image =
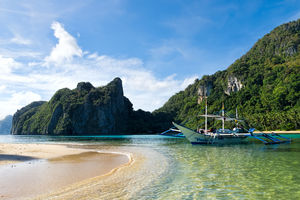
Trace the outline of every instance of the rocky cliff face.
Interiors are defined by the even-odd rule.
[[[12,123],[12,115],[10,115],[6,116],[3,120],[0,120],[0,134],[9,134],[11,129]]]
[[[23,125],[27,119],[28,119],[34,115],[37,112],[41,105],[45,104],[47,102],[41,101],[36,101],[38,102],[33,102],[30,104],[17,111],[13,116],[12,123],[11,133],[15,133],[22,132],[23,130]]]
[[[234,76],[229,76],[228,78],[227,85],[227,89],[223,92],[228,95],[229,95],[233,92],[237,92],[241,90],[243,86],[240,80],[238,80],[238,78]]]
[[[57,134],[72,135],[77,134],[81,135],[86,134],[109,134],[144,133],[148,130],[143,129],[145,122],[141,119],[147,116],[150,121],[153,117],[151,114],[143,111],[133,111],[132,104],[123,94],[122,82],[120,78],[116,78],[106,86],[96,88],[91,84],[87,82],[78,83],[77,87],[72,90],[65,88],[56,92],[49,102],[35,102],[23,108],[14,115],[12,134]],[[156,131],[156,128],[150,130],[151,132]]]
[[[204,98],[209,96],[213,87],[213,86],[210,82],[209,84],[203,85],[201,85],[199,86],[197,94],[198,94],[198,104],[202,104],[201,103],[204,99]]]
[[[89,83],[79,83],[74,91],[69,91],[69,94],[61,96],[59,92],[50,100],[50,103],[55,105],[45,133],[48,134],[83,134],[87,133],[92,134],[98,134],[121,133],[126,130],[126,126],[125,122],[128,117],[128,112],[129,110],[127,101],[123,95],[122,80],[117,78],[107,85],[107,86],[99,88],[95,88]],[[68,99],[73,97],[76,101],[69,101]]]

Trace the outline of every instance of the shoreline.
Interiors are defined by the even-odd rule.
[[[85,184],[93,179],[97,179],[111,175],[123,168],[131,165],[134,161],[133,157],[131,153],[112,151],[106,151],[94,149],[86,149],[76,145],[71,147],[67,144],[8,144],[0,143],[0,176],[1,174],[0,186],[3,191],[1,192],[0,199],[11,199],[36,198],[40,199],[40,196],[56,193],[65,188],[72,188],[72,185]],[[27,184],[29,182],[32,184]]]

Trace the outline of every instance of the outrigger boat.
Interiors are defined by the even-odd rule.
[[[225,121],[242,121],[238,119],[237,115],[236,113],[236,118],[225,117],[224,106],[224,104],[222,108],[222,116],[218,115],[215,115],[207,114],[207,104],[206,102],[205,109],[205,115],[201,115],[199,116],[205,117],[205,128],[204,130],[196,131],[182,125],[173,122],[173,125],[180,130],[187,139],[193,144],[235,144],[240,143],[245,139],[250,136],[251,136],[252,133],[244,130],[243,128],[239,128],[238,126],[232,130],[228,129],[225,129]],[[215,131],[209,130],[208,131],[207,125],[207,121],[208,117],[217,119],[218,120],[222,120],[222,129],[219,129]]]
[[[199,115],[205,118],[205,129],[199,130],[193,130],[189,128],[179,124],[172,122],[175,127],[193,144],[239,144],[243,142],[246,138],[251,137],[257,139],[261,141],[266,145],[273,144],[277,144],[291,142],[291,139],[281,136],[277,134],[263,134],[265,133],[256,134],[252,132],[256,129],[252,128],[247,131],[245,129],[238,126],[238,122],[243,121],[238,119],[237,110],[236,111],[236,118],[225,117],[224,105],[223,103],[222,110],[222,115],[215,115],[207,114],[207,102],[206,100],[205,111],[205,115]],[[218,120],[222,120],[222,128],[215,131],[208,130],[207,125],[207,121],[208,117],[217,119]],[[235,121],[237,126],[232,130],[224,128],[225,124],[225,121]]]
[[[173,125],[179,129],[183,134],[191,143],[192,144],[236,144],[240,143],[245,139],[250,136],[252,134],[248,132],[244,132],[240,131],[242,129],[237,129],[236,131],[228,129],[220,129],[215,132],[208,132],[207,130],[202,133],[201,132],[197,132],[182,125],[177,124],[173,122]]]

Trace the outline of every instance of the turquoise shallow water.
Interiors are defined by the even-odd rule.
[[[173,138],[155,135],[140,135],[136,136],[114,136],[68,137],[30,136],[0,136],[0,142],[5,143],[70,143],[93,144],[101,146],[144,147],[155,151],[161,154],[166,158],[168,163],[167,168],[161,175],[145,188],[134,195],[133,199],[300,199],[300,135],[284,135],[293,138],[292,144],[271,145],[267,146],[260,143],[252,142],[240,145],[218,146],[194,146],[190,144],[183,138]],[[152,164],[159,164],[159,159],[153,158]],[[148,170],[158,170],[155,168],[151,169],[151,161]]]

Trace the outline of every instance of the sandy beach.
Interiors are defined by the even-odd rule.
[[[139,194],[146,188],[150,187],[153,183],[153,181],[158,180],[168,167],[167,158],[158,152],[154,151],[150,148],[130,146],[132,147],[124,146],[104,146],[106,147],[95,145],[84,145],[83,148],[94,149],[100,149],[104,152],[114,152],[123,153],[128,152],[131,156],[131,160],[127,163],[114,169],[108,173],[78,182],[54,192],[39,196],[35,199],[43,200],[47,199],[52,200],[58,200],[62,199],[67,200],[79,199],[84,200],[96,200],[100,199],[103,200],[120,199],[124,200],[137,198],[137,194]]]
[[[63,145],[59,145],[37,144],[1,144],[0,142],[0,165],[7,164],[9,164],[36,159],[49,159],[57,157],[70,155],[75,154],[79,154],[84,152],[88,152],[88,150],[75,148],[69,148]]]
[[[129,154],[114,152],[102,152],[90,149],[82,149],[78,144],[77,148],[71,148],[65,145],[35,144],[0,144],[0,199],[28,199],[37,198],[37,196],[44,195],[43,199],[50,194],[75,184],[79,184],[93,178],[110,174],[121,167],[129,164],[132,160]]]

